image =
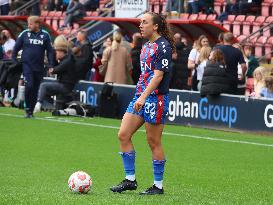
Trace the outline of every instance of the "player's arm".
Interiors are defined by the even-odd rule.
[[[24,34],[22,32],[18,37],[16,41],[15,45],[12,52],[12,61],[17,62],[17,56],[18,52],[22,49],[24,40],[23,39]]]

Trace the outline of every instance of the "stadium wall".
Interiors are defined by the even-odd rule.
[[[229,95],[224,94],[218,97],[211,98],[201,98],[198,92],[175,90],[170,90],[170,97],[169,112],[167,118],[167,124],[186,125],[190,125],[204,127],[209,127],[217,129],[236,129],[240,130],[269,132],[271,134],[273,130],[273,100],[255,99]],[[75,86],[76,90],[80,92],[80,97],[82,102],[95,106],[99,106],[99,98],[103,85],[103,83],[81,81],[80,83]],[[119,104],[120,108],[119,113],[119,118],[121,118],[133,96],[135,87],[126,85],[114,85],[113,91],[119,95]]]

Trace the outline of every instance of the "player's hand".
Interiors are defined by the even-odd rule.
[[[135,103],[133,108],[134,108],[135,111],[138,112],[141,110],[144,105],[146,99],[144,97],[140,96]]]

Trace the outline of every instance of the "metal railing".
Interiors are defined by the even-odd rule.
[[[31,0],[29,1],[12,12],[11,11],[11,15],[13,15],[17,16],[21,14],[21,13],[35,5],[35,4],[40,2],[40,0]]]

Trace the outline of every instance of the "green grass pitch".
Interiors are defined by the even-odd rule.
[[[178,126],[166,125],[163,140],[167,160],[164,181],[165,194],[161,196],[139,196],[138,192],[152,185],[153,177],[151,159],[151,154],[146,142],[144,131],[137,132],[133,139],[137,153],[136,164],[136,175],[139,186],[137,191],[116,194],[109,192],[109,187],[121,181],[124,177],[122,162],[118,153],[119,149],[117,135],[120,120],[97,118],[52,118],[49,113],[36,114],[36,119],[22,119],[23,112],[15,109],[0,108],[0,204],[47,204],[51,205],[58,204],[68,205],[87,204],[171,204],[215,204],[219,205],[228,204],[273,204],[273,138],[269,136],[260,136],[252,134],[227,132]],[[82,169],[91,175],[93,182],[93,186],[91,192],[85,195],[72,194],[67,185],[67,180],[72,173]]]

